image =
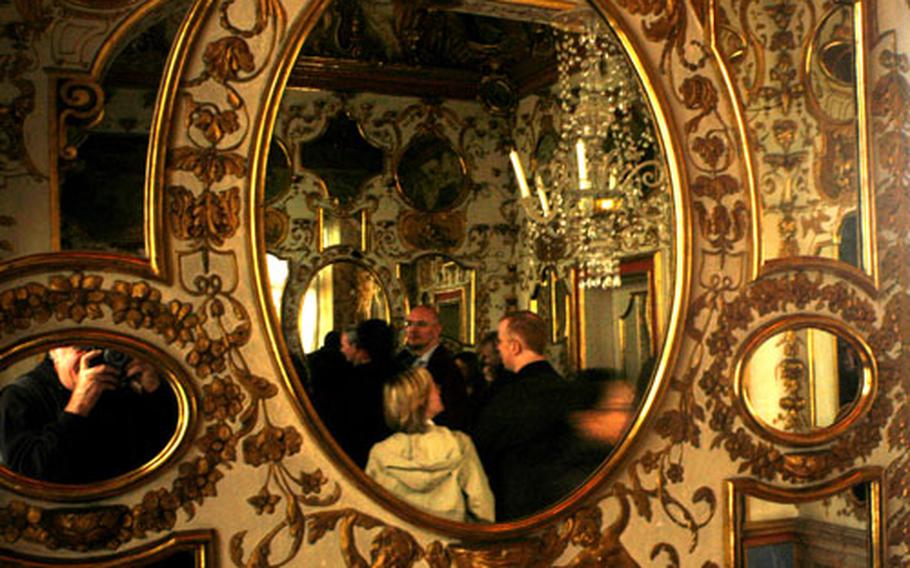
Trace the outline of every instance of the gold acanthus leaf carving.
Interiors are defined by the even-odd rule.
[[[216,246],[222,246],[226,240],[234,235],[240,223],[239,213],[240,207],[239,191],[236,186],[220,192],[205,190],[197,197],[189,190],[180,186],[169,186],[168,191],[169,202],[168,213],[171,230],[176,238],[206,242]]]
[[[236,153],[220,151],[215,148],[178,147],[170,150],[168,157],[168,165],[173,169],[192,172],[207,188],[223,180],[225,176],[230,176],[243,179],[247,171],[246,158]]]
[[[223,84],[239,81],[242,73],[252,73],[255,69],[255,58],[247,42],[242,38],[236,37],[224,37],[209,44],[204,51],[203,60],[207,76],[217,82]]]

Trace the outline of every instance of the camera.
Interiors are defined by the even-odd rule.
[[[100,365],[106,365],[114,369],[116,378],[121,386],[126,386],[129,382],[130,377],[127,374],[127,368],[132,358],[128,355],[115,349],[96,346],[87,347],[87,351],[101,350],[101,353],[88,361],[88,366],[92,367]]]

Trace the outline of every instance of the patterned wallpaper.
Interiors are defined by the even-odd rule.
[[[159,102],[157,147],[149,260],[73,254],[28,257],[36,249],[20,245],[42,226],[25,223],[27,206],[45,207],[50,172],[37,158],[49,141],[24,134],[46,118],[46,65],[83,71],[100,52],[105,32],[157,5],[111,0],[91,9],[78,0],[50,0],[0,5],[7,26],[3,52],[7,135],[0,203],[11,261],[0,268],[0,346],[6,356],[28,341],[91,328],[120,341],[153,346],[174,362],[197,402],[197,429],[158,472],[106,498],[83,495],[78,506],[0,475],[0,517],[6,557],[97,557],[114,550],[125,563],[155,555],[146,545],[159,539],[172,548],[215,550],[220,565],[324,564],[329,565],[624,565],[719,566],[730,562],[727,514],[744,494],[823,500],[861,480],[872,484],[866,508],[882,499],[888,546],[880,563],[901,567],[910,555],[910,439],[908,341],[910,199],[907,171],[908,65],[902,24],[908,19],[907,6],[863,4],[868,24],[870,109],[879,281],[834,263],[783,262],[772,271],[758,272],[755,207],[769,204],[750,181],[743,144],[768,135],[775,143],[751,147],[759,164],[782,152],[788,129],[773,124],[782,117],[742,114],[751,101],[730,99],[752,84],[735,74],[728,90],[717,55],[734,53],[722,45],[721,27],[781,29],[800,20],[792,41],[805,36],[810,23],[774,10],[812,12],[812,2],[596,2],[599,8],[625,30],[661,105],[686,221],[683,302],[671,318],[668,355],[657,367],[665,386],[648,400],[652,415],[565,512],[546,512],[513,524],[477,529],[435,523],[385,499],[336,459],[296,385],[284,375],[271,340],[277,329],[260,288],[263,220],[253,214],[253,191],[264,179],[262,154],[280,99],[280,78],[303,32],[316,21],[317,2],[268,0],[199,0],[191,9],[170,68],[176,81]],[[796,447],[771,439],[747,424],[734,387],[734,368],[762,329],[812,320],[834,321],[867,343],[878,365],[874,398],[854,423],[823,443]],[[775,62],[802,55],[783,44],[756,42],[744,60]],[[798,243],[830,225],[811,216],[796,233]],[[801,170],[806,183],[792,185],[802,203],[811,203],[811,170]],[[822,210],[834,223],[841,205]],[[818,152],[810,141],[789,148]],[[208,528],[218,532],[216,542],[205,545]],[[790,84],[776,78],[768,87],[779,90]]]

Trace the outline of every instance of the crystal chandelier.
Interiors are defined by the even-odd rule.
[[[557,46],[559,118],[559,140],[553,156],[544,164],[536,164],[530,184],[517,149],[510,150],[510,159],[521,195],[520,202],[528,221],[525,225],[532,261],[552,264],[569,260],[577,269],[581,287],[611,288],[620,285],[619,265],[622,257],[657,249],[669,240],[670,206],[660,151],[639,85],[614,37],[597,22],[586,26],[582,32],[560,31]]]

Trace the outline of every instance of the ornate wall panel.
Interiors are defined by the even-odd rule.
[[[46,333],[89,326],[112,334],[128,334],[167,353],[195,379],[200,422],[183,457],[128,492],[75,506],[0,490],[0,524],[7,552],[48,559],[97,557],[109,550],[123,555],[177,531],[215,529],[220,565],[305,565],[622,565],[721,566],[726,539],[721,511],[725,479],[745,477],[788,488],[824,484],[861,466],[883,466],[889,564],[899,566],[910,556],[910,324],[910,176],[908,134],[910,94],[906,6],[863,6],[880,11],[870,66],[879,255],[882,279],[878,288],[833,267],[791,268],[753,280],[752,204],[738,123],[706,30],[717,13],[712,2],[596,2],[597,7],[619,23],[648,77],[674,139],[689,241],[688,300],[677,320],[682,331],[658,372],[667,374],[667,390],[650,395],[655,411],[613,471],[579,507],[484,531],[428,528],[362,491],[332,459],[309,408],[282,368],[269,330],[278,329],[261,286],[268,219],[256,211],[265,177],[264,153],[294,51],[327,2],[296,0],[197,0],[178,47],[173,88],[159,104],[158,169],[151,187],[152,231],[161,252],[161,271],[140,273],[123,259],[58,256],[16,260],[29,271],[0,270],[0,342],[5,349]],[[868,345],[877,362],[876,396],[867,410],[832,442],[806,451],[772,441],[745,427],[733,398],[734,366],[751,333],[774,321],[796,321],[816,314],[837,321]],[[0,6],[12,34],[2,43],[6,121],[0,206],[0,249],[22,256],[33,250],[20,244],[41,236],[42,226],[5,213],[26,194],[45,204],[49,187],[39,157],[50,141],[24,136],[26,120],[44,124],[48,97],[39,78],[45,66],[86,66],[100,31],[81,22],[83,2],[17,3]],[[111,1],[91,15],[103,30],[112,29],[136,3]],[[768,46],[757,49],[769,61]],[[764,26],[778,25],[769,14]]]

